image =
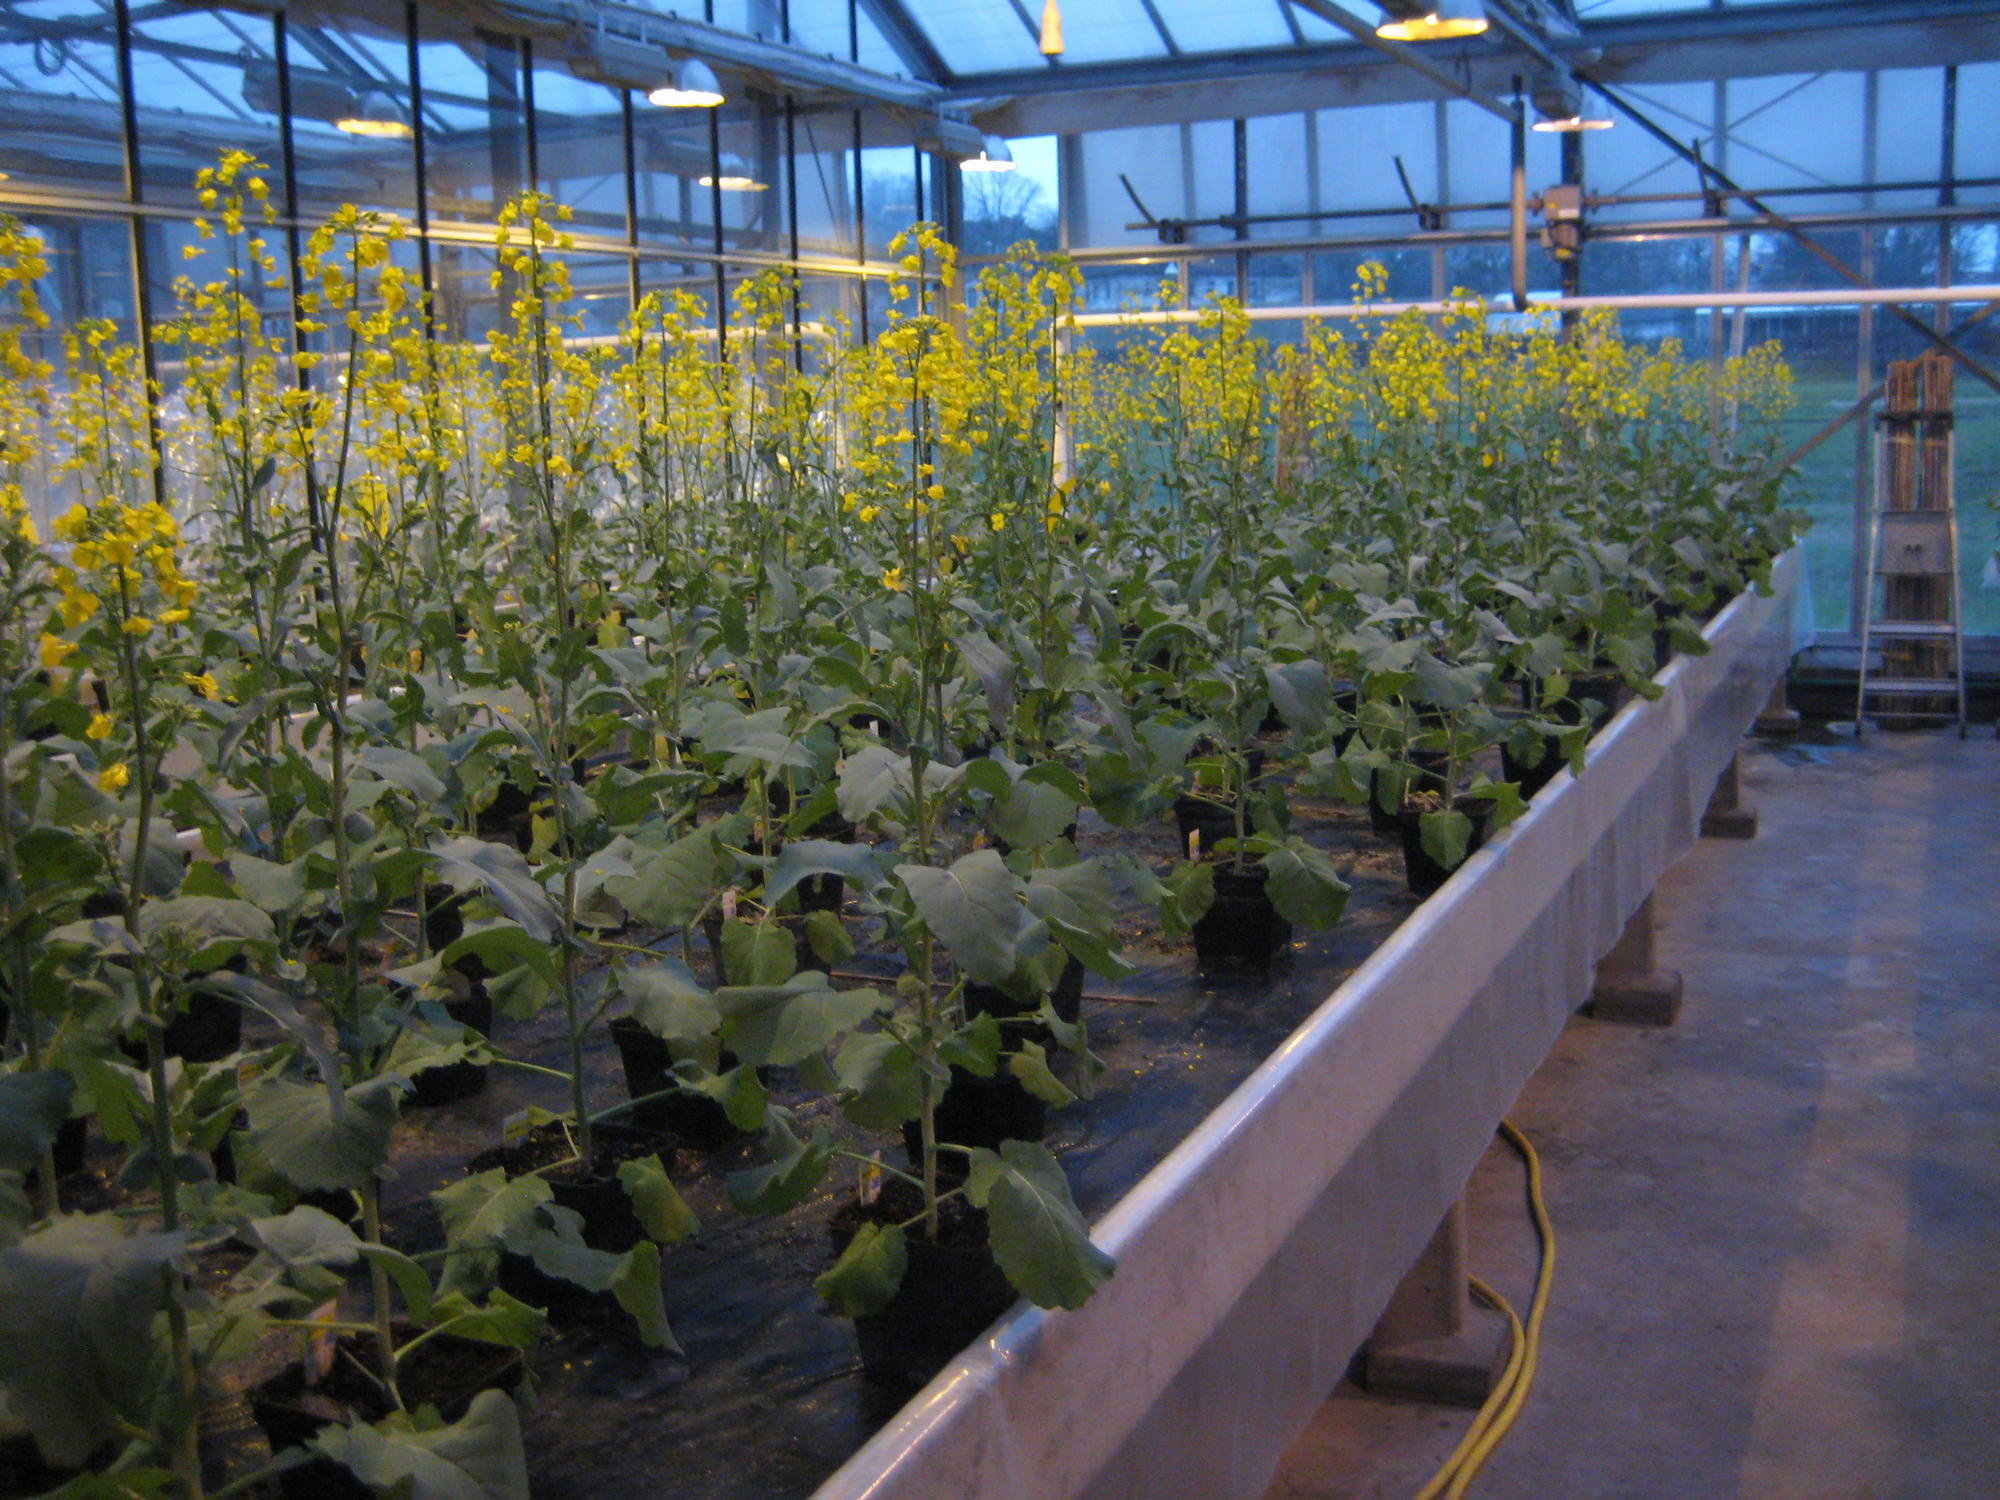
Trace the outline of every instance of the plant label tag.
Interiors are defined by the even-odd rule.
[[[530,1110],[524,1108],[506,1115],[503,1119],[502,1138],[504,1144],[512,1144],[524,1138],[531,1128]]]

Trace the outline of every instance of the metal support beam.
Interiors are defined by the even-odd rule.
[[[1411,47],[1379,37],[1369,24],[1329,0],[1292,0],[1293,4],[1326,22],[1337,27],[1406,68],[1425,78],[1450,95],[1470,102],[1503,120],[1512,118],[1508,109],[1483,93],[1476,90]]]
[[[1609,102],[1711,180],[1727,190],[1768,225],[1789,235],[1804,249],[1857,289],[1873,289],[1870,280],[1826,249],[1803,228],[1733,181],[1729,176],[1646,115],[1619,91],[1613,90],[1586,71],[1577,74]],[[1886,303],[1890,312],[1995,390],[2000,392],[2000,376],[1921,319],[1900,306]]]

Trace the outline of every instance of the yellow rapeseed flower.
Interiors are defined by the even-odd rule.
[[[880,507],[875,505],[868,505],[862,507],[858,513],[858,519],[864,524],[869,524],[876,520],[880,513]]]
[[[154,627],[154,622],[148,617],[141,615],[134,615],[124,621],[122,629],[125,634],[140,637],[148,636]]]
[[[130,773],[128,765],[123,762],[117,762],[101,770],[96,780],[100,790],[107,793],[116,793],[122,791],[130,782]]]
[[[907,586],[903,576],[903,570],[899,565],[885,570],[881,576],[880,582],[884,588],[892,592],[904,592]]]
[[[99,712],[93,716],[86,730],[87,737],[93,740],[100,741],[109,738],[115,729],[115,720],[107,713]]]
[[[39,636],[39,661],[44,670],[58,667],[67,657],[78,649],[76,645],[57,636],[44,632]]]
[[[212,673],[204,672],[199,674],[193,673],[183,674],[186,685],[198,693],[204,698],[211,701],[219,701],[221,696],[219,686]]]

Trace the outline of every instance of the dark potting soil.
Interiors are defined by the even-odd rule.
[[[807,1496],[900,1408],[902,1398],[862,1378],[852,1325],[822,1308],[811,1284],[834,1261],[829,1221],[854,1198],[860,1167],[842,1162],[807,1201],[776,1218],[749,1219],[727,1206],[726,1175],[766,1160],[755,1137],[704,1154],[686,1153],[672,1165],[675,1183],[704,1224],[700,1235],[664,1251],[662,1273],[667,1311],[684,1354],[645,1349],[594,1313],[552,1308],[549,1337],[531,1356],[537,1398],[523,1420],[535,1500],[602,1500],[671,1494],[678,1500],[780,1500]],[[1204,979],[1188,946],[1163,947],[1153,916],[1133,903],[1117,924],[1137,973],[1113,984],[1087,975],[1081,1012],[1104,1068],[1090,1097],[1050,1113],[1047,1144],[1064,1163],[1082,1212],[1095,1221],[1244,1080],[1411,911],[1396,843],[1369,834],[1364,810],[1297,800],[1293,829],[1334,856],[1354,887],[1344,918],[1331,933],[1298,935],[1289,961],[1266,976]],[[486,1092],[439,1109],[404,1113],[384,1203],[385,1237],[407,1252],[437,1247],[442,1233],[427,1195],[502,1141],[506,1118],[530,1104],[563,1110],[568,1090],[557,1080],[497,1064]],[[780,1074],[771,1083],[773,1101],[799,1109],[804,1130],[823,1124],[853,1148],[901,1165],[900,1141],[851,1127],[832,1105]],[[1164,870],[1177,852],[1172,819],[1122,832],[1085,815],[1078,838],[1084,853],[1129,852]],[[510,1058],[566,1069],[569,1048],[554,1006],[530,1022],[496,1021],[496,1043]],[[589,1099],[600,1109],[624,1097],[622,1067],[601,1027],[585,1059]],[[860,950],[841,971],[892,980],[901,964],[870,947],[874,925],[849,919]]]

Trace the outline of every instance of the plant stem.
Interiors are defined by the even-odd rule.
[[[379,1261],[370,1261],[372,1320],[379,1378],[395,1409],[402,1410],[403,1404],[396,1378],[396,1352],[391,1310],[390,1286],[387,1271]],[[382,1245],[378,1176],[371,1170],[362,1187],[363,1232],[366,1243]]]

